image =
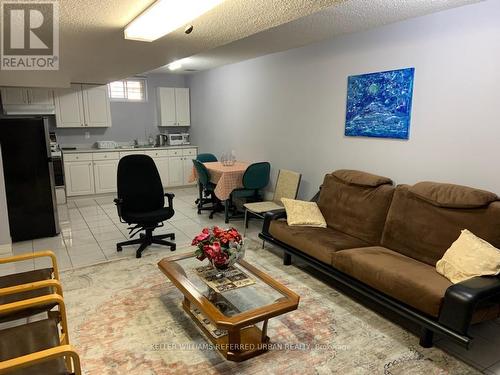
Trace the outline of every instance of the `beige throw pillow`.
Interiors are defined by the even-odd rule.
[[[441,274],[454,283],[458,283],[476,276],[496,275],[500,274],[500,250],[491,245],[491,244],[476,236],[468,230],[462,230],[461,234],[458,238],[445,253],[442,259],[437,262],[436,267],[437,272]]]
[[[286,198],[282,198],[281,200],[285,208],[287,215],[287,219],[288,225],[293,226],[297,226],[320,227],[325,228],[327,225],[325,220],[316,202],[303,201]]]

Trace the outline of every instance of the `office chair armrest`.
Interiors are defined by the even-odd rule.
[[[165,197],[167,197],[168,201],[168,206],[171,208],[173,208],[173,199],[175,196],[175,194],[171,193],[165,193]]]
[[[123,199],[119,198],[115,198],[114,201],[115,205],[116,205],[119,218],[121,223],[127,223],[123,220],[122,219],[122,212],[121,208],[123,203]]]

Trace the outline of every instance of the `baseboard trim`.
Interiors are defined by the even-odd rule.
[[[0,245],[0,256],[7,256],[12,255],[12,244],[10,243],[8,244],[6,244]]]

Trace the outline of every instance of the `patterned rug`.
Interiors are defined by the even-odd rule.
[[[273,348],[267,353],[241,363],[227,361],[215,351],[207,348],[208,341],[181,308],[182,295],[157,268],[157,261],[171,253],[145,255],[141,260],[131,258],[64,272],[62,278],[70,328],[70,340],[80,354],[84,374],[100,375],[235,374],[416,374],[477,374],[476,370],[436,348],[426,349],[419,347],[417,338],[403,329],[364,307],[298,268],[283,266],[279,257],[251,241],[245,259],[268,273],[301,296],[300,309],[270,320],[268,332]]]

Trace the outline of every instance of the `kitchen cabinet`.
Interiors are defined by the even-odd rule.
[[[55,92],[56,116],[56,126],[59,128],[64,128],[83,127],[85,122],[83,104],[83,98],[81,94],[81,85],[71,85],[71,88],[57,89]]]
[[[27,94],[28,94],[29,104],[38,105],[54,105],[53,90],[46,89],[42,88],[30,88],[32,89],[28,89]]]
[[[162,186],[165,187],[169,186],[169,158],[167,157],[161,157],[159,158],[153,157],[153,161],[154,161],[160,176],[162,182]]]
[[[184,184],[184,161],[182,156],[168,157],[169,176],[169,180],[168,186],[180,186]]]
[[[93,170],[95,182],[95,194],[117,192],[117,178],[118,160],[98,160],[93,162]]]
[[[86,160],[82,161],[64,161],[66,192],[67,196],[73,196],[95,194],[94,181],[94,177],[93,162],[90,160]]]
[[[157,94],[159,122],[159,126],[190,126],[190,109],[189,88],[181,88],[159,87],[157,90]]]
[[[169,186],[174,186],[189,185],[195,183],[189,181],[193,172],[193,164],[192,159],[195,159],[197,154],[196,149],[192,148],[187,149],[170,150],[170,154],[181,155],[179,156],[169,156]]]
[[[162,182],[162,186],[165,187],[169,186],[169,165],[168,150],[155,150],[153,151],[145,151],[145,154],[151,157],[155,163],[156,167],[158,171]]]
[[[44,88],[27,88],[7,87],[1,89],[2,99],[3,105],[54,105],[53,90]]]
[[[112,193],[117,191],[116,179],[119,160],[127,155],[146,154],[152,158],[158,170],[164,188],[193,184],[189,182],[192,173],[192,159],[196,158],[197,152],[196,148],[189,148],[178,148],[142,150],[114,150],[94,152],[77,152],[64,154],[64,164],[66,187],[66,195],[69,197],[73,196]]]
[[[111,127],[112,123],[111,120],[109,99],[106,86],[73,84],[70,88],[56,89],[54,93],[56,109],[56,127],[61,128],[88,127]]]
[[[82,85],[83,102],[85,122],[85,126],[90,127],[110,127],[111,125],[110,105],[108,97],[108,91],[107,86]]]

